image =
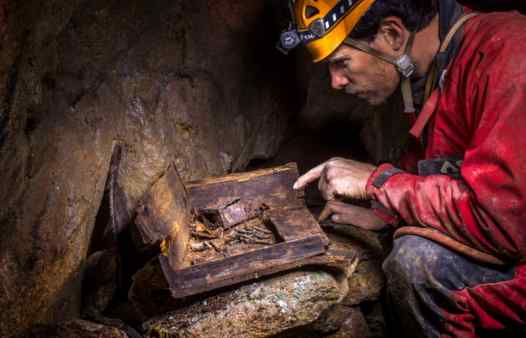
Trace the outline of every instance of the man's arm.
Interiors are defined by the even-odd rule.
[[[374,169],[366,182],[362,179],[371,168],[354,161],[331,160],[300,178],[300,186],[319,178],[324,181],[318,186],[324,191],[329,188],[328,199],[337,194],[351,198],[369,197],[383,205],[386,209],[399,216],[406,224],[434,228],[455,239],[479,250],[507,260],[523,259],[526,254],[526,59],[519,45],[513,52],[503,53],[499,51],[500,55],[486,55],[484,60],[472,68],[477,70],[468,81],[469,87],[465,89],[466,95],[456,97],[467,100],[463,104],[470,106],[465,119],[473,128],[471,143],[466,152],[461,170],[461,180],[444,175],[421,177],[402,172],[387,164]],[[345,174],[339,176],[338,171]],[[365,191],[360,190],[365,185]]]
[[[330,217],[332,222],[342,224],[351,224],[367,230],[381,230],[388,224],[390,224],[389,220],[380,217],[373,210],[345,203],[335,200],[336,198],[341,197],[356,199],[367,199],[366,190],[367,181],[376,168],[372,165],[348,159],[338,158],[334,158],[317,166],[309,171],[298,179],[294,185],[294,189],[301,189],[313,182],[318,181],[318,187],[324,199],[328,201],[324,209],[320,215],[318,220],[323,221]]]
[[[407,224],[434,228],[468,245],[501,258],[515,260],[526,257],[526,64],[523,51],[514,51],[520,54],[506,53],[490,58],[478,66],[480,76],[470,78],[471,87],[466,90],[469,109],[466,120],[475,126],[470,144],[461,167],[461,179],[457,180],[444,175],[421,177],[399,172],[393,175],[383,175],[393,166],[381,165],[368,180],[367,193],[387,208],[398,213]]]

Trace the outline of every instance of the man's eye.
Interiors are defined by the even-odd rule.
[[[350,63],[350,60],[346,60],[348,59],[344,60],[339,60],[333,63],[333,66],[338,69],[342,69],[347,67]]]

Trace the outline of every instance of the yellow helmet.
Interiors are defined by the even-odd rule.
[[[304,44],[313,56],[314,62],[318,62],[324,59],[335,51],[340,44],[345,40],[363,16],[375,2],[375,0],[294,0],[291,9],[295,26],[282,33],[280,41],[280,49],[287,52],[300,44]]]

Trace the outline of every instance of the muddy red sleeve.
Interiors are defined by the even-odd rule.
[[[456,179],[446,175],[419,176],[402,172],[387,164],[380,166],[372,175],[367,186],[368,193],[385,208],[397,214],[408,224],[435,228],[453,238],[480,250],[504,259],[517,260],[526,256],[526,62],[511,54],[512,47],[509,54],[501,50],[495,55],[485,55],[486,59],[479,63],[476,71],[466,78],[465,87],[456,88],[465,100],[462,104],[465,110],[451,112],[438,109],[437,114],[464,114],[465,134],[469,136],[460,169],[461,177]],[[433,129],[445,130],[459,127],[445,124],[435,125]],[[428,158],[434,155],[428,153]]]

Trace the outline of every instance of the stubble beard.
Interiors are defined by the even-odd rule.
[[[369,105],[374,106],[378,106],[382,104],[386,101],[387,98],[381,98],[376,95],[374,95],[374,92],[370,91],[362,91],[359,89],[351,85],[347,85],[345,88],[345,93],[351,95],[358,97],[367,101]]]
[[[345,93],[347,94],[354,95],[358,95],[360,91],[359,92],[358,88],[355,88],[351,85],[347,85],[345,88]]]
[[[370,80],[368,85],[362,86],[364,88],[357,88],[356,83],[352,84],[348,84],[344,89],[346,93],[358,97],[367,101],[370,106],[379,106],[385,103],[396,91],[399,86],[400,80],[398,73],[395,72],[396,75],[390,76],[389,75],[394,69],[392,65],[388,64],[381,60],[374,59],[374,63],[371,67],[375,70],[370,73]],[[384,84],[391,84],[387,86]]]

